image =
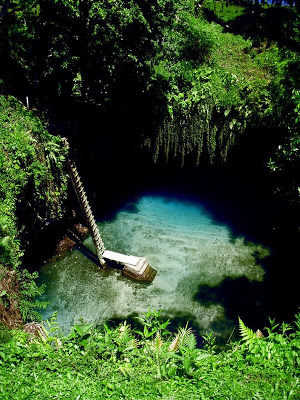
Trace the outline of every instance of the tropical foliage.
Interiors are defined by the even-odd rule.
[[[280,131],[280,138],[274,138],[273,146],[277,140],[277,147],[269,161],[268,166],[274,178],[277,193],[294,205],[299,205],[300,195],[300,183],[298,175],[300,154],[299,150],[300,136],[300,92],[299,69],[300,61],[299,56],[300,44],[299,37],[300,25],[299,2],[295,2],[288,7],[280,7],[281,2],[272,2],[272,5],[261,2],[261,4],[250,2],[218,2],[206,0],[203,7],[204,13],[209,20],[214,21],[223,26],[226,30],[240,35],[245,39],[251,40],[251,45],[246,52],[257,60],[261,67],[268,71],[271,80],[264,88],[266,102],[262,120],[255,123],[263,123],[266,129],[272,129],[276,137],[276,132]],[[257,76],[257,72],[253,74]]]
[[[77,1],[33,0],[25,2],[17,2],[18,7],[12,8],[3,20],[1,31],[2,42],[0,50],[4,60],[1,69],[10,90],[31,94],[34,104],[45,104],[46,100],[52,103],[59,99],[77,112],[77,105],[101,108],[101,112],[112,110],[120,119],[124,108],[132,110],[131,120],[140,134],[140,143],[152,149],[154,160],[164,160],[177,155],[182,165],[189,154],[196,165],[202,153],[206,154],[212,163],[216,157],[225,161],[229,150],[246,128],[264,123],[262,118],[271,110],[273,102],[269,86],[277,71],[274,67],[280,60],[275,41],[261,51],[261,46],[257,48],[257,40],[248,39],[225,32],[221,25],[207,22],[196,2],[179,0],[157,0],[149,2],[129,1]],[[132,135],[127,141],[135,141],[136,137]]]
[[[180,0],[151,0],[142,2],[137,0],[41,0],[13,1],[1,0],[0,5],[0,92],[15,95],[0,95],[0,314],[2,323],[17,308],[20,322],[39,318],[35,308],[46,305],[33,299],[44,291],[35,284],[36,275],[20,268],[24,245],[47,224],[62,216],[67,183],[64,168],[65,154],[59,136],[51,136],[35,111],[29,111],[16,99],[28,96],[31,105],[46,110],[53,123],[61,109],[69,112],[65,118],[75,120],[80,113],[89,115],[110,113],[118,118],[128,113],[133,132],[139,132],[139,144],[151,149],[155,161],[165,161],[174,156],[183,165],[188,159],[197,165],[204,154],[207,161],[226,160],[229,151],[242,134],[258,126],[280,132],[275,151],[267,164],[276,179],[277,191],[294,204],[299,204],[299,114],[300,110],[299,53],[299,13],[292,7],[277,7],[244,1],[242,6],[206,0],[201,8],[199,2]],[[207,335],[202,346],[188,324],[172,335],[168,330],[168,321],[161,321],[157,312],[149,311],[139,318],[141,328],[132,328],[125,322],[116,327],[105,325],[102,330],[85,323],[75,325],[68,336],[61,335],[54,318],[45,326],[41,326],[36,337],[19,330],[8,331],[0,325],[0,397],[4,399],[53,398],[94,399],[103,398],[124,399],[161,398],[296,399],[300,397],[299,380],[300,316],[296,316],[295,326],[284,324],[280,326],[270,319],[271,327],[255,332],[239,320],[242,342],[229,344],[227,349],[217,354],[213,334]],[[134,143],[138,138],[132,133],[125,140]],[[261,137],[255,145],[260,146]]]
[[[47,223],[62,215],[62,207],[63,201],[66,197],[66,175],[63,168],[65,156],[60,144],[60,139],[49,134],[40,120],[33,112],[29,112],[16,98],[0,96],[0,169],[1,173],[0,186],[0,267],[2,282],[12,268],[17,271],[18,277],[20,298],[18,302],[24,320],[38,317],[34,309],[37,304],[32,303],[32,299],[41,292],[34,283],[35,273],[32,277],[27,271],[19,269],[22,252],[22,245],[19,239],[23,237],[24,243],[24,231],[28,233],[41,228]],[[9,298],[17,293],[9,293],[6,288],[6,308],[9,309],[10,303],[15,299]],[[29,226],[22,226],[26,222]]]
[[[251,53],[252,42],[222,31],[224,29],[218,24],[210,24],[202,18],[184,14],[165,34],[165,41],[154,65],[153,85],[164,83],[164,94],[166,111],[161,117],[162,121],[158,127],[158,134],[155,144],[155,161],[158,157],[159,153],[162,149],[166,157],[179,154],[182,165],[186,156],[190,154],[194,154],[194,162],[198,164],[202,152],[207,153],[211,162],[217,157],[225,162],[229,150],[239,136],[249,127],[262,122],[263,117],[270,104],[270,96],[268,88],[272,75],[269,68],[262,68],[261,62],[255,53]],[[185,28],[188,32],[183,34]]]
[[[61,336],[56,324],[55,317],[40,331],[39,337],[30,336],[20,331],[14,331],[10,335],[2,333],[0,348],[0,393],[2,399],[37,397],[35,398],[144,399],[170,398],[175,399],[198,398],[202,399],[215,398],[243,399],[247,398],[282,399],[298,399],[300,394],[299,375],[300,325],[299,314],[296,318],[296,326],[280,325],[272,324],[266,331],[266,337],[256,335],[240,321],[243,338],[240,343],[231,343],[227,349],[218,354],[204,344],[199,349],[193,331],[187,326],[173,335],[166,331],[167,324],[159,320],[159,314],[150,312],[144,317],[148,332],[154,332],[150,336],[131,328],[125,321],[116,327],[105,326],[100,330],[89,324],[76,324],[68,336]],[[15,385],[10,385],[13,378]]]

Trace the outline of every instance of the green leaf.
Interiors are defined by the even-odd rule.
[[[242,337],[242,338],[246,343],[247,345],[251,343],[255,338],[256,340],[256,335],[250,328],[246,327],[242,320],[239,317],[239,327],[240,333]]]

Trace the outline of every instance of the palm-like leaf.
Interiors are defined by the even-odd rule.
[[[190,350],[192,350],[196,348],[196,339],[193,332],[192,328],[188,328],[187,324],[185,328],[179,328],[178,332],[175,337],[171,343],[169,347],[169,351],[175,351],[179,348],[187,348]]]
[[[178,349],[180,336],[179,333],[178,333],[173,340],[169,347],[169,351],[176,351]]]
[[[181,328],[179,329],[180,339],[180,345],[183,347],[187,347],[191,350],[195,348],[196,346],[196,340],[191,327],[189,327],[188,329],[187,324],[185,328]]]

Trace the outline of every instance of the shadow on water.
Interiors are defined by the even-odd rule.
[[[271,254],[263,260],[255,252],[253,256],[265,271],[264,282],[255,282],[243,277],[235,279],[227,278],[218,285],[213,287],[200,285],[195,300],[203,305],[220,304],[224,309],[225,315],[229,320],[237,322],[238,314],[252,329],[263,328],[268,324],[268,317],[275,318],[279,321],[285,320],[292,321],[299,305],[297,282],[295,276],[297,269],[299,233],[295,231],[295,226],[292,215],[281,201],[275,200],[269,188],[262,177],[241,174],[229,168],[212,168],[207,166],[199,169],[187,169],[172,171],[155,167],[131,197],[124,196],[123,203],[123,208],[126,212],[134,214],[140,211],[134,203],[139,196],[157,194],[165,197],[165,201],[170,201],[175,197],[180,201],[192,201],[204,207],[213,223],[217,225],[226,225],[229,229],[232,243],[241,237],[245,243],[250,242],[258,243],[270,249]],[[192,325],[201,333],[201,327],[194,321],[192,316],[177,314],[173,318],[175,324],[190,320]],[[221,316],[211,323],[211,329],[218,331],[230,328]],[[115,212],[116,208],[108,209],[108,215]]]
[[[137,214],[139,213],[139,209],[137,205],[133,203],[131,203],[127,204],[123,209],[120,210],[123,211],[124,211],[130,214]]]
[[[86,162],[86,169],[82,174],[92,208],[100,221],[112,221],[121,210],[131,215],[134,219],[139,212],[139,208],[136,204],[138,198],[147,195],[157,194],[168,202],[175,198],[179,201],[193,202],[204,208],[211,221],[216,225],[226,225],[230,232],[231,241],[235,242],[238,238],[268,247],[272,254],[263,260],[259,259],[259,254],[253,254],[266,273],[263,282],[251,281],[244,277],[232,278],[227,277],[215,286],[199,285],[193,300],[206,307],[217,306],[224,309],[224,316],[221,312],[208,324],[210,329],[216,332],[224,332],[227,339],[239,315],[247,325],[254,329],[266,327],[268,316],[289,322],[297,310],[298,298],[297,283],[295,277],[297,269],[297,241],[292,222],[292,215],[288,215],[280,202],[275,201],[261,176],[257,174],[245,174],[237,168],[216,168],[205,166],[180,169],[173,165],[167,166],[139,164],[139,168],[132,164],[118,170],[111,163],[106,176],[101,177],[98,158],[93,164]],[[203,332],[203,328],[190,312],[177,310],[172,313],[172,306],[167,317],[172,319],[171,329],[175,330],[178,325],[185,326],[187,320],[197,333]],[[134,326],[136,314],[128,314],[125,319]],[[120,237],[119,250],[123,250],[122,246],[126,247],[127,237]],[[135,291],[144,292],[143,286],[135,286]],[[80,251],[85,251],[89,258],[94,258],[83,246]],[[118,275],[117,282],[125,279]],[[115,318],[114,323],[122,321]],[[113,282],[112,291],[116,287]],[[176,239],[180,240],[180,233]],[[92,298],[89,304],[96,299]],[[156,253],[154,248],[151,252]]]
[[[87,247],[86,246],[82,244],[78,244],[77,248],[84,256],[95,264],[99,267],[101,268],[101,265],[98,258],[96,254]]]
[[[237,316],[239,316],[253,329],[262,329],[268,325],[268,318],[274,318],[279,322],[284,320],[290,322],[294,320],[294,316],[299,307],[299,291],[298,282],[296,278],[299,260],[295,235],[290,235],[288,231],[285,237],[281,234],[276,232],[271,243],[271,254],[264,259],[254,252],[253,256],[257,259],[257,263],[261,265],[266,273],[263,282],[251,281],[244,277],[236,278],[226,278],[218,286],[199,285],[197,294],[194,299],[206,307],[210,307],[212,305],[219,304],[224,308],[225,316],[231,320],[237,321]],[[223,319],[218,323],[216,319],[210,327],[214,330],[219,331],[224,322]]]
[[[211,287],[207,285],[200,285],[198,288],[198,292],[194,299],[200,302],[204,307],[209,307],[218,303],[224,308],[227,318],[236,321],[238,316],[244,320],[250,325],[261,329],[266,325],[267,319],[265,313],[266,309],[265,307],[268,301],[268,296],[263,283],[262,282],[250,281],[244,277],[235,279],[229,278],[224,279],[218,286]],[[216,330],[220,329],[220,324],[224,321],[214,321],[212,328]]]
[[[198,301],[210,300],[222,304],[225,310],[227,317],[236,321],[239,314],[254,330],[266,326],[269,317],[275,318],[279,321],[286,320],[292,322],[299,306],[299,289],[296,277],[299,263],[299,231],[297,231],[297,218],[293,211],[284,203],[274,198],[269,188],[262,177],[235,174],[230,170],[219,171],[212,169],[208,169],[208,174],[202,175],[195,186],[192,194],[199,199],[212,216],[212,220],[217,224],[226,224],[229,228],[232,241],[242,237],[245,243],[249,241],[261,244],[270,249],[270,255],[262,261],[256,253],[257,262],[265,269],[265,277],[263,282],[251,282],[244,278],[232,279],[228,278],[216,287],[208,288],[198,287]],[[191,188],[186,188],[188,193]]]

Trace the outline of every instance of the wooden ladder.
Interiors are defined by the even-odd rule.
[[[90,206],[87,197],[86,193],[84,189],[83,184],[79,175],[74,161],[69,157],[68,158],[67,163],[70,177],[77,197],[82,211],[86,221],[87,226],[91,234],[94,245],[96,249],[97,255],[101,266],[104,268],[106,267],[106,263],[103,257],[103,254],[106,250],[94,217]],[[63,138],[64,145],[69,149],[69,145],[66,139]]]
[[[122,273],[126,276],[138,281],[152,282],[156,274],[156,270],[152,269],[145,257],[130,256],[106,250],[94,217],[92,213],[90,205],[89,205],[85,191],[74,161],[70,156],[68,156],[67,163],[71,180],[81,208],[86,221],[87,226],[91,234],[101,266],[104,268],[106,267],[106,260],[110,263],[118,264],[122,264]],[[69,145],[67,139],[63,138],[63,143],[69,152]]]

